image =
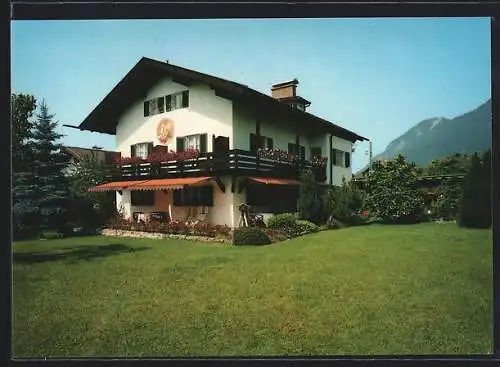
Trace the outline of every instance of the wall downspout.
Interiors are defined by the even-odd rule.
[[[329,180],[330,188],[333,184],[333,163],[332,165],[333,160],[332,155],[333,145],[332,141],[333,137],[333,134],[330,134],[329,145],[329,158],[328,162],[329,166]]]

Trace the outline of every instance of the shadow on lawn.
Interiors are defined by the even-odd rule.
[[[150,249],[150,247],[141,247],[135,248],[120,244],[110,244],[108,245],[84,245],[73,247],[66,247],[58,252],[40,252],[18,253],[14,253],[13,257],[14,263],[23,263],[28,264],[62,260],[69,260],[69,262],[74,263],[81,260],[92,260],[98,258],[107,257],[112,255],[116,255]]]

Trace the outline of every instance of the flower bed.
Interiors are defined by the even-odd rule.
[[[231,228],[224,225],[212,225],[202,222],[193,223],[193,224],[178,221],[164,222],[159,221],[137,222],[121,218],[115,218],[108,224],[107,228],[112,230],[129,231],[166,234],[186,236],[198,236],[210,238],[220,238],[230,240],[231,238]]]

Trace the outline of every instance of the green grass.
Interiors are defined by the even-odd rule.
[[[322,232],[267,246],[234,247],[177,240],[157,240],[92,237],[14,243],[13,288],[13,357],[107,356],[130,357],[171,356],[324,355],[395,354],[450,354],[491,353],[492,347],[492,231],[462,229],[453,224],[426,223],[412,226],[367,226]]]

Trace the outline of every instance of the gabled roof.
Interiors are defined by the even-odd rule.
[[[358,135],[353,132],[319,117],[303,111],[292,108],[272,97],[252,89],[245,85],[167,63],[143,57],[139,61],[79,125],[79,129],[116,135],[116,126],[119,118],[126,109],[139,98],[144,98],[150,88],[161,78],[169,76],[175,81],[181,84],[188,85],[193,82],[199,82],[207,84],[220,96],[228,99],[250,103],[261,111],[268,113],[278,114],[295,121],[302,123],[309,128],[314,128],[337,136],[352,141],[368,139]]]

